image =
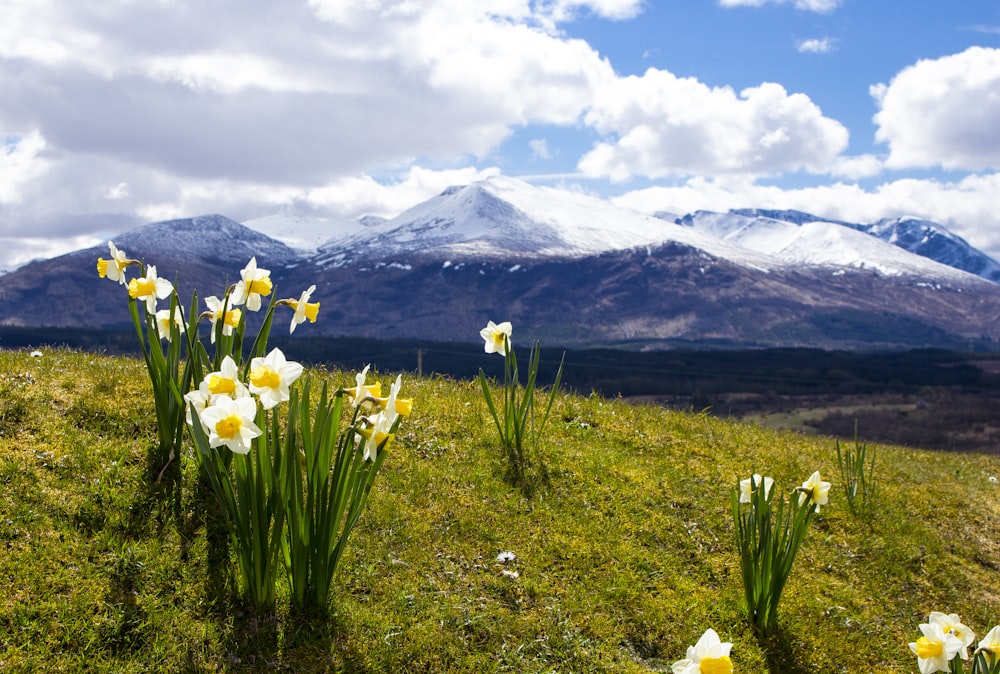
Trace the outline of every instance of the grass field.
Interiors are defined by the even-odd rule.
[[[709,626],[732,643],[735,671],[781,674],[916,672],[916,662],[907,646],[932,610],[958,613],[980,636],[1000,621],[1000,489],[1000,457],[879,446],[875,513],[868,521],[852,517],[839,491],[833,440],[591,396],[559,395],[543,447],[551,481],[528,497],[504,482],[493,426],[474,382],[404,376],[404,389],[415,405],[378,479],[334,584],[329,619],[295,615],[282,594],[274,615],[256,615],[238,599],[232,558],[210,495],[200,488],[194,462],[185,461],[179,484],[152,486],[147,456],[157,443],[151,395],[141,360],[50,349],[37,358],[24,351],[0,351],[0,668],[5,671],[178,672],[248,671],[449,672],[665,672]],[[786,492],[817,469],[834,484],[828,505],[814,520],[782,600],[778,634],[760,638],[745,621],[729,500],[738,480],[754,472],[768,474]],[[353,384],[353,373],[323,372],[336,383]],[[514,560],[497,561],[500,552],[513,552]],[[386,385],[396,373],[378,373]]]

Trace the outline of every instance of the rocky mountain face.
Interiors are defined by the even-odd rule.
[[[321,302],[320,321],[300,328],[296,334],[475,342],[486,320],[512,320],[515,344],[540,338],[546,346],[664,348],[680,343],[841,348],[984,347],[1000,341],[1000,285],[907,250],[900,242],[919,246],[902,231],[923,231],[931,242],[934,232],[907,221],[881,227],[865,233],[859,227],[786,212],[699,213],[672,221],[614,207],[603,200],[502,179],[452,189],[390,220],[370,219],[352,224],[338,223],[331,239],[319,245],[294,246],[305,239],[273,219],[266,224],[275,233],[284,232],[285,243],[218,215],[157,223],[123,233],[114,242],[130,256],[156,265],[160,276],[176,281],[185,306],[196,289],[200,297],[222,294],[251,256],[272,273],[278,297],[297,297],[309,284],[318,286],[312,298]],[[124,287],[97,277],[96,257],[109,257],[106,246],[37,262],[0,277],[0,324],[112,328],[130,326]],[[957,251],[955,239],[942,227],[937,250]],[[277,330],[291,315],[278,314]]]

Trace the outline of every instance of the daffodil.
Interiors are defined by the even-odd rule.
[[[378,397],[374,397],[377,405],[381,408],[390,412],[394,421],[396,415],[409,416],[412,409],[412,399],[400,399],[397,397],[401,384],[401,376],[400,374],[390,388],[390,395],[384,398]]]
[[[133,279],[128,283],[128,291],[131,298],[145,300],[147,313],[155,315],[157,299],[166,299],[173,291],[173,285],[165,279],[158,278],[156,268],[153,264],[146,267],[146,276]]]
[[[209,447],[227,446],[234,453],[245,454],[249,452],[252,440],[262,434],[261,429],[257,427],[254,421],[256,414],[256,400],[251,397],[243,397],[235,399],[220,395],[214,397],[210,405],[206,407],[200,416],[202,422],[209,430]]]
[[[512,330],[512,326],[510,322],[504,322],[496,325],[491,319],[485,328],[480,331],[480,335],[485,341],[485,353],[497,353],[502,356],[506,356],[509,347]]]
[[[765,476],[763,477],[759,474],[753,474],[752,478],[748,478],[740,481],[740,494],[739,503],[751,503],[752,491],[758,489],[763,483],[764,491],[764,498],[766,499],[773,485],[773,479]]]
[[[364,459],[374,461],[379,448],[386,449],[391,445],[395,435],[393,428],[399,416],[405,416],[409,414],[411,407],[411,400],[398,400],[398,394],[401,388],[401,375],[398,375],[395,381],[390,388],[390,393],[383,404],[379,399],[380,412],[364,419],[370,426],[359,430],[359,434],[366,439],[364,451]]]
[[[978,644],[978,650],[983,651],[988,654],[988,659],[992,664],[1000,660],[1000,624],[992,628]]]
[[[250,382],[249,387],[250,391],[258,396],[264,409],[272,409],[280,403],[289,400],[290,396],[289,386],[303,373],[303,366],[296,362],[288,362],[280,349],[275,348],[264,357],[258,357],[251,360],[249,378]]]
[[[234,287],[230,300],[234,307],[245,303],[248,310],[253,311],[259,311],[261,307],[261,297],[270,295],[272,288],[269,270],[257,268],[256,258],[252,257],[246,267],[240,271],[241,279]]]
[[[381,384],[377,382],[374,384],[365,384],[367,374],[371,365],[366,365],[360,373],[356,374],[356,386],[343,391],[350,399],[356,409],[361,403],[370,398],[377,400],[381,393]]]
[[[380,411],[374,415],[365,418],[367,426],[358,430],[358,434],[365,439],[363,458],[367,461],[375,461],[379,449],[386,450],[392,443],[395,434],[392,430],[393,422],[387,412]]]
[[[811,499],[812,503],[815,504],[817,513],[819,512],[820,506],[828,504],[828,494],[831,484],[822,480],[819,471],[815,471],[799,488],[799,506],[803,505],[807,499]]]
[[[186,402],[186,421],[188,425],[193,425],[195,418],[200,418],[201,414],[208,405],[212,398],[212,394],[208,390],[208,384],[207,380],[203,380],[198,389],[190,391],[183,396]],[[206,434],[210,432],[209,428],[203,424]]]
[[[204,379],[209,395],[223,395],[233,398],[247,397],[250,393],[246,386],[240,380],[238,366],[231,356],[226,355],[220,365],[220,370],[208,374]]]
[[[928,622],[932,624],[936,624],[940,625],[945,634],[951,634],[958,638],[963,644],[962,648],[959,652],[963,660],[968,658],[968,648],[975,640],[975,635],[972,629],[961,622],[957,614],[945,614],[941,612],[932,612],[929,616]]]
[[[732,644],[728,642],[721,642],[719,636],[713,629],[709,628],[693,647],[688,647],[686,658],[673,663],[672,668],[673,674],[732,674],[733,666],[729,656]]]
[[[953,634],[945,633],[940,624],[932,623],[925,623],[920,625],[922,636],[915,642],[909,643],[910,650],[918,657],[918,666],[921,674],[932,674],[936,672],[950,672],[949,662],[963,649],[962,641]]]
[[[210,342],[214,344],[215,340],[216,326],[219,320],[223,320],[223,335],[227,336],[232,335],[233,331],[239,324],[242,314],[240,309],[230,309],[226,307],[226,303],[215,296],[209,296],[204,299],[209,311],[207,313],[211,321]]]
[[[292,299],[281,300],[279,303],[284,304],[291,307],[295,312],[292,318],[290,326],[290,334],[294,332],[298,324],[304,323],[307,318],[311,322],[315,322],[321,304],[308,302],[317,286],[311,285],[308,289],[303,292],[298,300]]]
[[[155,315],[158,333],[161,340],[165,339],[171,342],[172,326],[177,325],[180,334],[184,333],[186,328],[181,309],[179,305],[175,307],[172,321],[169,308],[157,311]]]
[[[97,270],[101,278],[107,278],[120,284],[124,285],[126,283],[124,271],[128,266],[136,262],[128,259],[124,251],[120,251],[111,241],[108,242],[111,259],[105,260],[99,257],[97,261]]]

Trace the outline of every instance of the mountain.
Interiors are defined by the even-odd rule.
[[[334,335],[474,342],[486,320],[512,320],[516,345],[540,338],[547,346],[655,348],[690,342],[756,346],[801,345],[831,348],[992,347],[1000,340],[1000,285],[920,256],[857,228],[802,215],[801,222],[760,214],[691,214],[675,222],[614,206],[602,199],[502,178],[453,187],[389,220],[372,219],[297,229],[293,220],[250,221],[273,237],[217,215],[152,224],[123,233],[114,240],[127,253],[157,265],[160,276],[177,280],[184,298],[196,287],[200,295],[221,294],[253,254],[260,266],[271,270],[278,297],[294,297],[315,283],[313,299],[321,302],[320,320],[297,331],[296,336]],[[121,287],[97,277],[95,261],[108,253],[104,246],[28,265],[0,278],[1,324],[112,327],[130,324]],[[291,317],[281,308],[276,326]]]
[[[926,256],[916,255],[896,245],[886,245],[887,241],[844,223],[824,220],[796,211],[787,212],[787,217],[773,217],[762,212],[745,210],[726,213],[699,211],[678,219],[677,224],[721,239],[744,249],[766,255],[785,264],[865,269],[871,269],[888,276],[907,275],[951,279],[960,283],[967,273]]]
[[[860,231],[892,244],[904,250],[949,266],[969,272],[995,282],[1000,282],[1000,263],[973,247],[966,241],[937,223],[912,217],[882,219],[874,223],[860,224],[825,219],[796,210],[736,209],[729,212],[733,215],[754,218],[767,218],[801,225],[818,222],[828,222]]]

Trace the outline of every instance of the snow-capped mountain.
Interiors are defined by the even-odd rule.
[[[734,209],[729,214],[754,218],[767,218],[800,225],[819,221],[832,223],[860,231],[892,244],[904,250],[949,266],[966,271],[995,282],[1000,282],[1000,263],[973,247],[966,241],[937,223],[913,217],[885,218],[873,223],[861,224],[820,218],[814,215],[794,210]]]
[[[314,254],[324,244],[332,240],[348,238],[362,235],[365,230],[380,223],[385,220],[368,216],[357,220],[324,218],[312,218],[295,215],[280,214],[257,218],[245,221],[241,224],[274,239],[279,240],[295,250],[305,254]]]
[[[360,258],[385,259],[417,252],[429,255],[492,259],[508,257],[526,258],[579,257],[632,248],[675,242],[724,258],[760,266],[768,263],[767,259],[722,241],[642,213],[614,206],[605,200],[575,192],[535,186],[511,178],[497,177],[463,186],[453,187],[383,223],[330,240],[320,248],[317,264],[341,265]]]
[[[824,220],[796,211],[789,211],[787,217],[773,217],[765,212],[744,210],[725,213],[699,211],[679,219],[678,224],[722,239],[742,248],[766,255],[786,264],[865,269],[874,270],[888,276],[904,275],[946,279],[960,283],[967,276],[967,272],[912,252],[882,238],[865,233],[861,229],[842,222]]]
[[[177,281],[181,297],[221,295],[251,257],[271,272],[278,297],[293,297],[315,284],[314,300],[322,304],[321,320],[299,334],[475,341],[486,320],[512,320],[519,343],[538,338],[548,345],[664,348],[678,340],[761,346],[804,345],[834,348],[1000,345],[1000,285],[896,246],[916,224],[908,220],[869,229],[794,212],[700,212],[672,220],[620,208],[596,197],[499,178],[452,188],[388,221],[374,218],[338,223],[272,218],[247,221],[248,227],[218,215],[152,224],[130,230],[113,239],[128,255],[157,265],[159,276]],[[31,264],[0,277],[1,324],[99,327],[129,327],[122,286],[97,278],[95,260],[109,252],[102,246]]]

